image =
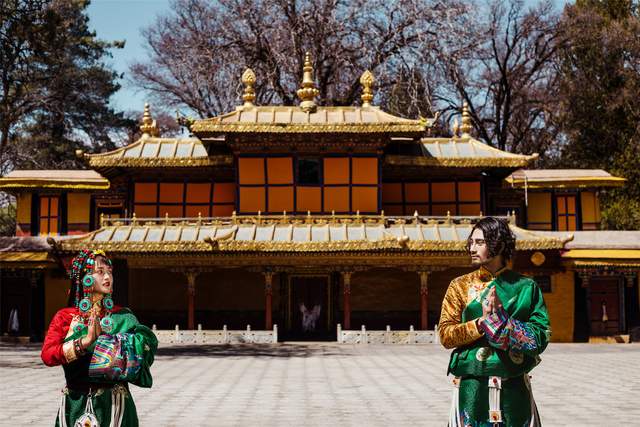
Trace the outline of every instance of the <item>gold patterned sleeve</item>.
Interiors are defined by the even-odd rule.
[[[445,348],[450,349],[465,345],[473,342],[480,338],[481,334],[478,330],[474,320],[462,323],[461,322],[462,315],[465,305],[463,294],[464,289],[461,282],[455,280],[451,282],[448,288],[443,301],[440,320],[438,325],[440,340],[442,344]]]

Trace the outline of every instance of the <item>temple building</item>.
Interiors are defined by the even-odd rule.
[[[255,106],[255,74],[249,69],[242,75],[244,104],[221,116],[188,122],[189,138],[164,138],[159,133],[149,106],[145,106],[139,141],[112,151],[98,154],[76,153],[87,166],[86,170],[15,170],[0,179],[0,191],[10,192],[17,200],[16,236],[0,238],[1,333],[7,333],[11,312],[19,318],[19,335],[40,339],[55,311],[65,305],[69,283],[65,270],[74,254],[82,248],[104,249],[114,261],[115,302],[132,307],[141,322],[163,329],[193,329],[200,323],[204,329],[240,328],[269,329],[277,323],[281,339],[335,340],[337,324],[346,329],[385,329],[433,329],[438,320],[443,296],[451,279],[472,269],[465,245],[472,226],[483,214],[507,217],[518,241],[514,269],[534,277],[542,289],[550,312],[554,342],[568,342],[610,337],[621,340],[640,324],[640,232],[600,231],[599,192],[626,182],[601,170],[529,170],[537,155],[519,155],[498,150],[474,139],[467,105],[461,108],[461,122],[448,137],[432,136],[434,119],[415,120],[394,116],[373,105],[373,75],[367,71],[361,76],[362,93],[360,106],[317,106],[311,58],[306,56],[298,106]],[[302,321],[309,312],[316,316],[312,327]]]

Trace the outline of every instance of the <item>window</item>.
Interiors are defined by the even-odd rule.
[[[193,183],[156,182],[152,183],[136,183],[134,190],[134,212],[138,218],[151,218],[168,216],[173,218],[186,217],[230,216],[235,208],[235,185],[231,183],[221,183],[203,182]]]
[[[321,185],[321,164],[319,159],[302,158],[297,160],[297,185]]]
[[[39,235],[59,235],[59,196],[40,196],[39,217]]]
[[[481,210],[481,192],[480,181],[434,182],[406,182],[384,183],[382,189],[383,208],[386,214],[393,215],[413,215],[416,211],[420,215],[444,216],[448,214],[452,215],[471,216],[479,215]]]
[[[555,199],[556,201],[556,211],[557,231],[573,231],[577,229],[576,200],[576,195],[556,195]]]

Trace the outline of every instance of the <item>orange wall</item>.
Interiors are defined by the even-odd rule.
[[[314,183],[307,182],[303,184],[296,181],[294,170],[295,158],[291,157],[239,157],[238,162],[239,213],[280,213],[284,211],[302,213],[310,212],[339,213],[354,213],[358,210],[362,213],[378,213],[378,157],[335,157],[317,158],[320,162],[318,180]]]

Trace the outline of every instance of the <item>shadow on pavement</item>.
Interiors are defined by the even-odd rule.
[[[247,344],[225,345],[179,345],[161,346],[158,350],[156,355],[163,358],[180,357],[187,357],[191,356],[198,357],[262,357],[289,358],[319,356],[348,356],[353,354],[345,348],[338,348],[334,345],[329,345],[321,343],[299,344]]]

